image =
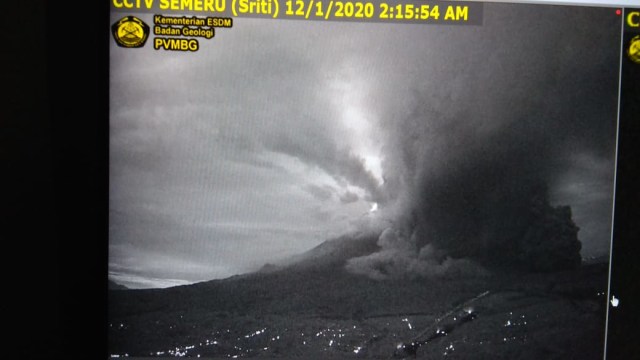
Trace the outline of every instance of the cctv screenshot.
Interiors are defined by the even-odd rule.
[[[108,49],[108,271],[107,328],[109,358],[154,358],[461,359],[619,359],[630,346],[622,341],[631,304],[628,267],[638,257],[627,247],[634,242],[631,194],[638,194],[630,175],[637,161],[630,150],[637,139],[640,104],[640,4],[629,1],[581,1],[277,0],[109,0]]]

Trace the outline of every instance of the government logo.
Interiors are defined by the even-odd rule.
[[[132,16],[127,16],[112,25],[112,33],[117,44],[122,47],[129,48],[136,48],[143,47],[148,37],[150,29],[148,25],[136,17]]]

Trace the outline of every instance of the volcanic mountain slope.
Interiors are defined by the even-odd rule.
[[[117,283],[110,279],[108,281],[108,289],[111,290],[126,290],[129,288],[125,286]]]
[[[109,291],[109,347],[111,355],[150,356],[196,356],[216,358],[240,357],[293,358],[401,358],[405,357],[471,359],[530,359],[553,358],[602,359],[606,303],[607,267],[605,263],[590,264],[571,271],[531,274],[494,272],[480,276],[462,276],[455,274],[387,280],[377,280],[347,272],[344,265],[348,259],[377,251],[376,236],[359,235],[328,241],[286,265],[271,265],[258,272],[229,278],[164,289]],[[472,314],[461,321],[460,313]]]

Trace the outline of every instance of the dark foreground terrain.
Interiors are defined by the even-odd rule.
[[[378,281],[348,273],[340,264],[325,263],[313,266],[295,266],[175,288],[147,290],[112,290],[109,295],[109,349],[112,357],[179,356],[221,358],[257,357],[276,358],[327,358],[522,359],[602,359],[606,301],[607,267],[605,263],[585,265],[574,271],[537,274],[496,274],[463,277],[452,275],[429,279],[393,280]]]

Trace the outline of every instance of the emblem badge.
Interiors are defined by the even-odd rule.
[[[141,20],[133,16],[127,16],[112,25],[112,33],[117,44],[122,47],[129,48],[136,48],[143,47],[148,38],[150,27]]]
[[[627,52],[628,57],[634,62],[640,64],[640,35],[637,35],[631,39]]]

